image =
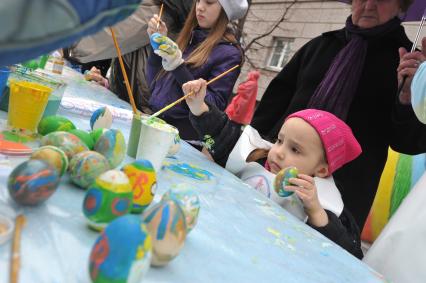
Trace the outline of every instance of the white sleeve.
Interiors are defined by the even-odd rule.
[[[242,170],[247,164],[246,160],[248,156],[253,150],[258,149],[265,149],[269,150],[273,144],[263,139],[262,139],[256,129],[248,125],[244,129],[244,130],[229,156],[225,168],[229,171],[236,174]]]
[[[322,178],[316,177],[314,178],[317,189],[319,201],[323,208],[332,212],[339,217],[343,210],[344,204],[340,192],[336,186],[334,180],[332,176],[326,178]]]

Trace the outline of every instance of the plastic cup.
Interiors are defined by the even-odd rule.
[[[4,67],[3,67],[1,68],[0,69],[0,100],[2,99],[3,93],[10,73],[10,70],[8,68]]]
[[[153,119],[147,118],[149,119],[141,119],[141,127],[137,153],[136,155],[137,159],[145,159],[149,160],[152,164],[155,170],[158,171],[161,169],[162,163],[167,155],[170,148],[173,143],[175,138],[179,131],[174,127],[165,123],[157,121],[153,117]]]
[[[11,81],[10,84],[9,111],[8,109],[8,125],[13,128],[24,129],[35,132],[45,109],[52,89],[37,83],[21,81]]]
[[[127,151],[127,155],[133,158],[136,158],[139,140],[141,128],[141,116],[137,114],[134,114],[132,120],[130,133],[128,142]]]

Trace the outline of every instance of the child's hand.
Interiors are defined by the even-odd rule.
[[[325,211],[321,205],[318,198],[317,189],[313,177],[303,174],[298,174],[298,178],[290,178],[289,182],[295,186],[286,186],[285,188],[286,190],[295,192],[298,197],[300,198],[304,205],[305,211],[308,216],[308,222],[315,226],[320,227],[324,226],[328,224],[328,217]]]
[[[147,31],[149,36],[153,35],[152,34],[157,32],[165,36],[167,36],[168,31],[167,27],[165,23],[158,18],[160,17],[156,14],[153,14],[155,15],[150,19],[148,23],[148,27]],[[158,25],[158,22],[160,21],[160,24]],[[158,27],[158,29],[157,30],[157,25]]]
[[[107,88],[109,88],[109,85],[108,80],[101,75],[101,71],[95,67],[92,67],[90,71],[86,71],[84,75],[84,78],[89,81],[94,81],[99,84]]]
[[[166,36],[155,36],[159,34],[153,34],[155,38],[151,38],[151,43],[153,46],[154,53],[163,58],[162,59],[162,63],[164,70],[168,71],[172,71],[182,64],[184,61],[182,58],[182,53],[177,44],[172,40]],[[155,45],[159,46],[156,49],[154,46]],[[152,41],[154,41],[154,45]]]
[[[196,116],[200,116],[203,113],[209,111],[209,109],[207,105],[204,101],[206,94],[207,82],[202,79],[198,79],[200,80],[195,80],[187,82],[188,83],[183,84],[182,89],[185,95],[186,95],[192,92],[193,94],[186,98],[186,102],[189,107],[191,112]]]

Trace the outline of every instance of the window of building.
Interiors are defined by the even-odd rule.
[[[290,59],[291,43],[294,42],[294,39],[286,38],[274,38],[273,45],[272,53],[271,53],[268,64],[268,67],[275,70],[281,70],[289,60]]]

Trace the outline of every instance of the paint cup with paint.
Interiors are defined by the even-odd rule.
[[[134,114],[132,120],[129,138],[128,141],[127,151],[127,155],[133,158],[136,158],[140,134],[141,126],[141,116],[138,114]]]
[[[137,153],[136,155],[137,159],[146,159],[150,161],[157,172],[161,169],[161,166],[163,161],[167,155],[170,148],[174,142],[175,138],[179,131],[174,127],[163,122],[162,120],[153,118],[149,118],[147,119],[141,119],[141,127]]]
[[[50,95],[52,91],[52,89],[37,83],[22,81],[11,81],[10,86],[10,92],[8,116],[8,125],[17,129],[25,129],[35,133],[39,122],[46,107]]]

